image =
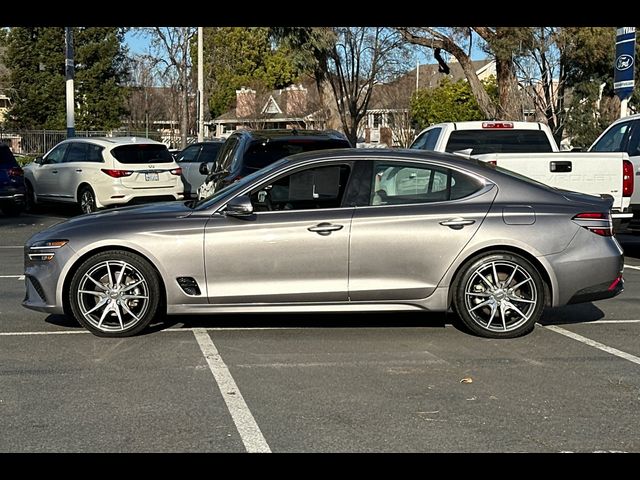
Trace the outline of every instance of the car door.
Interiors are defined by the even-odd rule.
[[[453,261],[473,236],[483,221],[497,192],[495,187],[486,185],[474,176],[442,166],[383,159],[367,162],[369,184],[369,198],[366,204],[356,209],[352,223],[350,246],[349,296],[351,301],[395,301],[423,299],[431,295]]]
[[[198,171],[199,166],[198,159],[203,145],[191,145],[183,150],[177,160],[177,162],[182,169],[182,177],[185,187],[185,192],[189,192],[193,196],[202,182],[199,181],[200,175]]]
[[[60,170],[63,161],[69,145],[69,143],[62,143],[53,148],[42,160],[37,167],[33,169],[34,191],[38,197],[49,199],[58,199]]]
[[[216,304],[234,304],[344,302],[348,301],[348,260],[350,224],[355,207],[342,207],[341,203],[351,169],[350,163],[340,163],[298,169],[266,183],[256,185],[248,193],[254,206],[254,214],[246,218],[236,218],[215,213],[205,228],[205,261],[209,302]]]
[[[91,186],[98,195],[99,189],[99,185],[105,178],[104,173],[99,172],[104,161],[102,155],[103,147],[86,141],[69,142],[68,150],[59,169],[58,196],[61,200],[73,202],[77,201],[77,196],[80,184],[87,184]]]

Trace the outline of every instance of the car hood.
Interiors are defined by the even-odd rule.
[[[64,238],[82,231],[82,236],[91,232],[126,232],[128,228],[136,229],[143,223],[152,223],[158,220],[177,218],[182,218],[190,216],[193,210],[183,202],[169,201],[111,209],[78,216],[54,225],[34,235],[26,243],[27,247],[36,241],[57,238]]]

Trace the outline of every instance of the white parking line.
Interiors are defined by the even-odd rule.
[[[15,278],[19,280],[24,280],[25,278],[25,276],[23,275],[0,275],[0,278]]]
[[[566,336],[573,339],[590,346],[640,365],[640,358],[638,357],[598,342],[583,336],[564,329],[553,325],[549,325],[544,327],[562,335]]]
[[[214,344],[206,330],[198,328],[193,330],[194,335],[202,351],[239,433],[247,452],[252,453],[272,453],[268,445],[240,392],[230,372],[218,352]]]
[[[584,325],[599,324],[607,324],[612,323],[610,324],[631,323],[640,323],[640,320],[636,319],[634,320],[601,320],[589,322],[584,322]]]
[[[636,270],[640,270],[640,267],[639,266],[629,265],[625,264],[624,267],[625,268],[627,268]]]
[[[36,332],[32,331],[20,332],[0,332],[0,336],[26,336],[49,335],[55,335],[78,334],[89,334],[90,332],[86,330],[75,330],[71,331],[42,331]]]

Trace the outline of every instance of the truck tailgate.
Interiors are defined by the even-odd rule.
[[[613,210],[621,210],[629,206],[624,203],[622,188],[623,184],[623,159],[628,158],[628,154],[620,152],[559,152],[555,153],[546,153],[514,154],[510,153],[474,155],[477,159],[487,162],[494,162],[497,166],[508,169],[536,180],[542,183],[561,189],[596,195],[608,194],[613,197]]]

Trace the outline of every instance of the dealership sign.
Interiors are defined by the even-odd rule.
[[[614,69],[614,91],[618,96],[622,100],[629,98],[633,92],[634,88],[635,54],[635,42],[636,38],[635,27],[619,27],[616,31],[616,55]]]

